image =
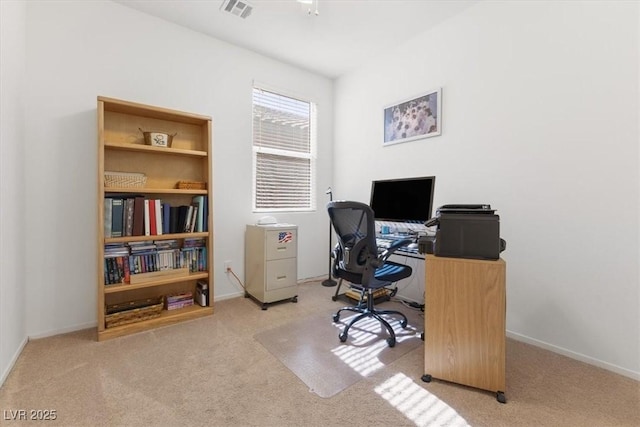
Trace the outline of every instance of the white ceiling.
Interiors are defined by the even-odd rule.
[[[223,0],[115,0],[117,3],[166,20],[293,65],[316,72],[331,78],[335,78],[356,67],[368,58],[379,55],[386,51],[392,56],[393,48],[408,39],[435,26],[480,0],[314,0],[311,6],[302,4],[295,0],[247,0],[254,8],[250,16],[243,19],[222,10]],[[316,5],[320,14],[315,15]]]

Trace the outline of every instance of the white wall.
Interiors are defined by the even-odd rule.
[[[334,180],[337,198],[368,201],[371,179],[436,175],[434,207],[447,203],[490,203],[501,216],[501,236],[508,242],[506,251],[508,290],[507,325],[510,335],[635,378],[640,378],[639,255],[639,72],[638,2],[519,2],[485,1],[340,78],[336,83]],[[443,135],[382,148],[383,107],[439,86],[443,88]],[[354,161],[368,166],[353,173]]]
[[[207,115],[213,118],[215,294],[216,299],[242,295],[242,289],[223,270],[223,260],[232,260],[235,273],[244,278],[244,226],[262,216],[251,212],[251,169],[252,83],[254,79],[311,98],[317,102],[319,118],[318,183],[317,197],[321,208],[332,174],[333,84],[331,80],[291,67],[111,2],[99,1],[85,2],[29,1],[27,8],[27,79],[30,85],[27,92],[26,157],[27,183],[26,222],[29,226],[26,238],[30,267],[26,274],[28,335],[41,336],[96,325],[96,210],[97,162],[96,97],[101,95]],[[328,245],[326,212],[321,209],[315,213],[276,215],[280,221],[299,224],[299,279],[325,275]]]
[[[20,353],[27,339],[25,308],[24,258],[25,252],[24,240],[26,227],[24,211],[25,197],[24,145],[25,141],[23,129],[24,119],[23,90],[26,59],[25,51],[26,17],[26,4],[22,1],[1,1],[0,6],[0,94],[0,194],[0,272],[0,384],[1,386]]]

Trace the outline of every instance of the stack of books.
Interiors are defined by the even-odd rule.
[[[192,306],[194,302],[192,292],[186,292],[180,294],[174,295],[170,295],[166,297],[166,310],[173,310],[182,308]]]

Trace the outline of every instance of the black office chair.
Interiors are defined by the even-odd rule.
[[[411,242],[410,238],[396,241],[388,248],[379,253],[376,243],[374,212],[369,206],[363,203],[351,201],[332,201],[327,206],[330,219],[339,240],[332,254],[334,258],[332,272],[335,277],[359,286],[366,292],[366,305],[362,303],[355,306],[349,306],[339,309],[333,317],[333,322],[339,322],[341,311],[352,311],[360,314],[351,320],[339,335],[340,342],[345,342],[348,337],[348,332],[352,325],[362,319],[372,317],[378,320],[387,330],[390,336],[387,340],[389,347],[394,347],[396,342],[395,333],[388,321],[384,319],[381,315],[396,315],[401,318],[400,323],[404,329],[407,325],[408,321],[405,315],[399,311],[389,310],[378,310],[374,308],[374,291],[387,286],[412,274],[411,267],[386,260],[398,248]]]

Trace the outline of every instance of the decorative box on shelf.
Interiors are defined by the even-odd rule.
[[[162,132],[150,131],[145,131],[139,128],[140,132],[142,132],[144,137],[145,144],[150,146],[167,148],[171,146],[173,138],[178,133],[170,134]]]
[[[191,181],[181,180],[183,181],[178,181],[177,185],[176,183],[176,188],[181,189],[190,189],[205,190],[206,188],[206,184],[205,182],[195,181]]]
[[[141,188],[145,186],[147,178],[144,173],[117,172],[109,171],[105,171],[105,179],[104,184],[105,188],[114,187],[122,188],[125,187],[130,187]]]

